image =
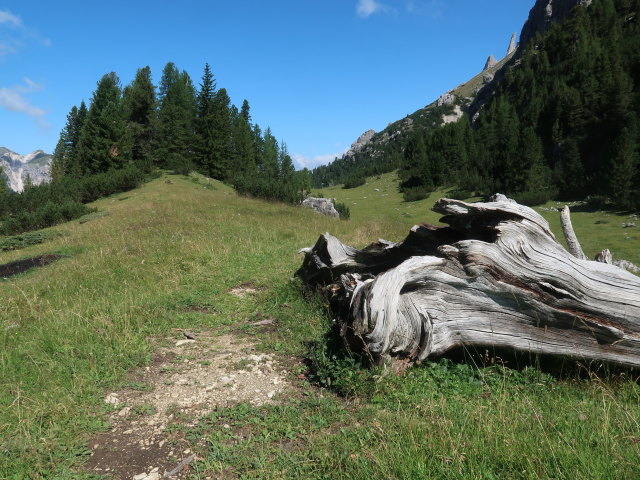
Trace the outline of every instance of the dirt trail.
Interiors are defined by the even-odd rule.
[[[157,480],[164,478],[185,478],[194,455],[176,425],[188,427],[197,425],[199,418],[216,408],[243,402],[257,406],[277,402],[293,388],[287,381],[287,372],[271,355],[256,353],[254,345],[243,337],[228,334],[222,335],[211,332],[200,332],[194,335],[186,331],[186,336],[195,336],[195,339],[181,338],[165,338],[166,346],[159,349],[151,365],[132,373],[129,388],[109,393],[104,400],[115,409],[108,419],[111,427],[109,431],[95,436],[88,445],[92,452],[86,468],[96,473],[118,480]],[[189,462],[175,474],[169,477],[164,476],[185,461]]]

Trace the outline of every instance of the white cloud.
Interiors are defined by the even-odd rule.
[[[0,58],[6,55],[18,53],[27,43],[34,41],[45,47],[51,46],[51,42],[48,38],[43,38],[40,34],[24,25],[21,18],[6,10],[0,10]]]
[[[366,18],[375,13],[381,11],[385,11],[389,8],[376,0],[358,0],[357,9],[357,13],[361,18]]]
[[[315,157],[310,158],[304,155],[297,154],[293,154],[292,158],[296,166],[300,169],[305,168],[312,169],[321,165],[327,164],[342,156],[347,150],[346,149],[339,152],[330,154],[314,156]]]
[[[35,91],[43,90],[43,86],[34,82],[28,78],[24,79],[25,84],[12,87],[0,87],[0,107],[11,112],[21,113],[30,117],[40,126],[46,128],[50,126],[45,117],[46,113],[45,111],[31,104],[24,96]]]
[[[0,10],[0,24],[8,24],[17,27],[22,27],[22,22],[20,18],[5,10]]]
[[[406,11],[411,14],[424,15],[429,16],[434,18],[438,18],[442,16],[444,8],[443,2],[440,0],[409,0],[406,4]]]

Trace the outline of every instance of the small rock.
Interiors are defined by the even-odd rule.
[[[156,471],[156,472],[151,473],[144,478],[144,480],[159,480],[161,479],[161,475]]]
[[[142,480],[146,478],[147,477],[147,473],[145,472],[134,476],[133,475],[133,480]]]
[[[176,342],[175,346],[178,347],[180,347],[187,344],[191,344],[196,342],[195,340],[191,339],[184,339]]]
[[[121,410],[118,412],[118,416],[122,417],[126,416],[130,413],[131,409],[132,408],[128,406],[126,407],[125,407]]]
[[[107,395],[104,400],[106,404],[107,403],[113,405],[117,405],[119,402],[118,395],[115,393],[111,393]]]
[[[271,391],[267,393],[267,397],[270,399],[274,397],[276,393],[275,391]]]

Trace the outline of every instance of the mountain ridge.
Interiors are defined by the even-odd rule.
[[[50,181],[50,168],[52,156],[39,149],[32,152],[26,155],[19,154],[5,147],[0,147],[0,165],[2,172],[2,177],[6,182],[8,187],[12,190],[19,193],[23,191],[28,178],[30,178],[32,185],[38,185]]]
[[[553,23],[562,22],[576,6],[590,6],[593,0],[536,0],[521,30],[519,42],[515,33],[510,37],[506,56],[499,60],[490,55],[481,71],[469,80],[442,94],[439,98],[404,118],[390,123],[382,131],[367,135],[367,140],[362,142],[363,134],[354,143],[350,150],[327,165],[316,167],[312,172],[314,186],[321,187],[342,183],[355,176],[370,176],[388,172],[398,167],[402,153],[412,131],[418,128],[428,129],[435,128],[457,121],[466,113],[474,120],[482,108],[493,96],[498,85],[509,67],[516,64],[526,44],[532,40],[536,33],[545,33]]]

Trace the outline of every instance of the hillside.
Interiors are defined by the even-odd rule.
[[[404,147],[416,131],[428,132],[460,119],[464,111],[472,106],[479,92],[491,82],[496,75],[514,54],[513,51],[499,61],[487,66],[478,74],[449,91],[444,93],[439,98],[402,119],[391,122],[381,132],[367,131],[353,143],[349,151],[329,164],[315,168],[312,172],[313,184],[316,188],[344,183],[351,178],[375,175],[389,172],[399,167],[402,160]]]
[[[51,265],[2,280],[0,320],[0,478],[90,478],[97,473],[123,479],[158,468],[160,473],[197,454],[181,478],[340,478],[369,479],[406,478],[633,478],[640,449],[636,418],[640,415],[640,392],[634,381],[589,369],[592,381],[582,381],[569,360],[550,374],[533,368],[503,368],[500,363],[523,367],[527,360],[498,358],[494,352],[468,352],[479,367],[443,360],[395,376],[367,370],[333,348],[330,323],[322,305],[289,280],[302,261],[296,250],[314,243],[320,232],[330,231],[346,242],[360,247],[379,237],[399,241],[413,222],[436,221],[427,200],[405,208],[388,174],[346,194],[352,210],[352,221],[339,221],[299,208],[240,197],[220,183],[197,176],[163,176],[137,189],[92,203],[102,215],[57,226],[59,236],[19,251],[0,253],[1,263],[48,253],[66,256]],[[629,218],[605,213],[576,215],[576,229],[589,253],[603,244],[595,235],[585,235],[589,230],[606,232],[607,244],[628,242],[628,254],[640,240],[634,230],[618,226]],[[268,388],[280,392],[269,397],[257,386],[248,400],[241,379],[249,376],[274,378],[274,370],[286,384]],[[129,471],[117,459],[138,459]],[[196,404],[205,392],[213,403]],[[185,343],[185,330],[197,340]],[[630,239],[615,238],[624,231]],[[558,213],[542,211],[550,219]],[[217,380],[205,380],[215,371]]]
[[[358,184],[351,178],[399,167],[401,184],[407,200],[421,198],[441,185],[455,185],[460,189],[485,195],[498,191],[507,193],[526,204],[544,203],[551,198],[581,200],[591,196],[610,201],[619,207],[633,210],[638,208],[640,164],[638,75],[640,31],[638,24],[640,5],[637,1],[617,2],[610,0],[565,0],[558,2],[537,0],[521,33],[521,43],[511,58],[485,80],[486,85],[477,90],[463,84],[457,91],[459,96],[445,95],[439,101],[448,111],[439,112],[451,122],[432,121],[430,126],[408,121],[410,128],[388,140],[383,147],[363,149],[359,156],[339,160],[314,172],[316,186],[341,183]],[[467,102],[463,95],[472,91],[475,97]],[[467,115],[455,123],[464,111]]]

